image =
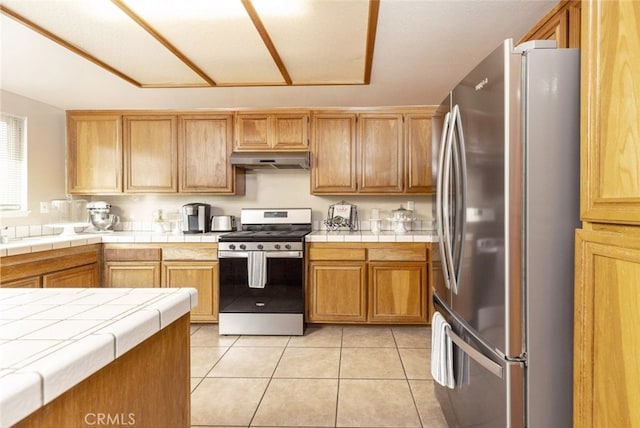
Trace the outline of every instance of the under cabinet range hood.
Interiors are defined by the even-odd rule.
[[[264,169],[309,169],[310,165],[310,152],[249,152],[245,153],[239,152],[231,153],[230,160],[232,165],[249,170]]]

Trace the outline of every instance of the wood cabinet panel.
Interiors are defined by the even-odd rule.
[[[309,260],[324,260],[347,261],[362,261],[366,260],[366,248],[342,248],[338,247],[320,248],[311,246],[308,253]]]
[[[14,256],[4,257],[0,260],[0,284],[10,283],[10,282],[27,278],[38,277],[51,273],[61,271],[75,267],[98,264],[101,251],[101,244],[91,244],[82,246],[23,254]]]
[[[368,248],[368,257],[370,261],[427,261],[427,247],[423,244],[401,243],[403,244],[386,244],[380,247],[372,246]]]
[[[432,165],[433,161],[437,161],[437,155],[433,157],[432,148],[432,114],[407,114],[405,118],[404,128],[405,136],[405,192],[410,193],[435,193],[435,187],[432,176]]]
[[[217,321],[218,317],[218,290],[219,266],[218,262],[169,261],[163,262],[163,278],[162,283],[163,287],[192,287],[197,289],[198,293],[198,302],[197,306],[191,309],[191,321]]]
[[[359,178],[358,191],[362,193],[397,193],[404,191],[403,124],[402,114],[359,114],[358,122]]]
[[[156,287],[160,287],[161,283],[161,262],[150,262],[130,261],[126,262],[120,261],[118,262],[105,262],[104,267],[104,287],[111,287],[138,288]]]
[[[97,263],[94,264],[72,268],[48,274],[42,275],[42,286],[45,288],[74,288],[99,287],[99,268]]]
[[[35,277],[29,278],[8,282],[0,284],[0,288],[41,288],[41,277]]]
[[[160,261],[162,258],[162,252],[161,248],[112,248],[106,247],[103,251],[103,256],[105,261]]]
[[[581,212],[583,220],[597,222],[623,223],[640,225],[640,133],[640,35],[640,2],[632,1],[587,1],[588,9],[582,11],[584,15],[583,26],[585,33],[582,49],[582,130],[582,177]]]
[[[144,116],[124,116],[123,121],[124,164],[125,170],[124,178],[125,184],[125,191],[129,193],[143,193],[174,192],[178,191],[177,182],[177,117],[172,115],[154,115]]]
[[[640,324],[640,236],[631,237],[618,233],[578,231],[577,235],[575,315],[574,390],[574,427],[640,426],[640,385],[637,381],[640,376],[640,337],[634,327]]]
[[[427,312],[426,263],[385,263],[377,262],[369,264],[369,301],[368,309],[369,320],[373,322],[427,322]]]
[[[306,110],[302,112],[277,113],[263,112],[248,112],[238,113],[236,121],[237,139],[234,151],[307,151],[309,146],[308,139],[309,114]]]
[[[244,176],[244,171],[236,171],[236,168],[231,166],[229,159],[233,144],[233,114],[208,115],[182,115],[178,117],[179,139],[179,191],[187,193],[236,193],[236,175]],[[244,192],[244,180],[240,179],[240,192]]]
[[[195,261],[200,260],[207,260],[214,261],[218,259],[217,253],[218,249],[216,245],[208,247],[198,247],[191,245],[184,246],[183,244],[179,246],[166,246],[162,248],[162,259],[166,261],[169,260],[191,260]]]
[[[366,263],[328,262],[311,262],[309,267],[310,271],[310,276],[307,319],[312,322],[365,322],[367,317],[366,304]]]
[[[70,194],[110,194],[122,192],[122,116],[115,114],[78,114],[68,113],[67,118],[67,189]]]
[[[580,31],[581,27],[581,2],[578,0],[562,0],[544,16],[518,43],[522,43],[531,40],[555,40],[558,48],[579,48],[581,35]]]
[[[352,193],[357,190],[356,175],[356,114],[346,113],[320,113],[312,115],[312,137],[311,150],[313,154],[311,176],[311,192],[318,194],[337,194]]]

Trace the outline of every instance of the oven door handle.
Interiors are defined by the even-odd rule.
[[[265,251],[266,258],[303,258],[303,251]],[[218,251],[218,258],[248,258],[249,251]]]

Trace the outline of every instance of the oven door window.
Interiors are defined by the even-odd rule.
[[[266,258],[266,283],[264,288],[252,288],[248,286],[247,258],[219,258],[220,268],[220,283],[219,287],[220,303],[220,312],[235,313],[259,313],[263,312],[274,313],[303,313],[304,307],[304,258]]]

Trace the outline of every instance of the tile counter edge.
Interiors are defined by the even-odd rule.
[[[191,288],[141,289],[76,289],[0,289],[0,306],[24,309],[12,316],[6,314],[0,322],[0,349],[5,348],[0,369],[0,428],[9,427],[36,411],[186,314],[197,304],[197,291]],[[70,321],[70,317],[62,316],[48,321],[37,317],[47,306],[51,308],[71,302],[94,306],[94,309],[106,311],[100,320],[94,320],[93,325],[75,336],[48,340],[40,338],[39,342],[49,342],[41,349],[35,349],[32,345],[39,340],[22,339],[50,328],[63,327],[63,321]],[[126,302],[132,309],[118,316],[112,315],[108,308],[115,306],[122,307]],[[7,356],[7,351],[14,355],[13,361]],[[18,352],[25,354],[19,358],[15,357]],[[69,334],[60,330],[59,334]],[[16,329],[23,331],[16,334]]]

